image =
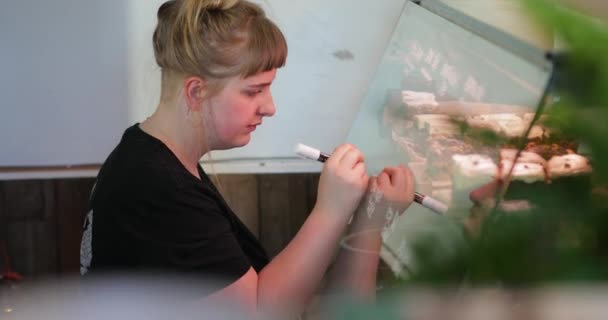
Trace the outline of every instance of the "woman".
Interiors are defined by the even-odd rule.
[[[209,275],[225,280],[209,298],[228,298],[255,312],[260,306],[276,309],[287,304],[293,313],[303,310],[315,293],[338,247],[338,242],[369,184],[380,190],[402,212],[413,201],[413,181],[411,173],[404,167],[387,168],[377,179],[367,176],[362,154],[352,145],[343,145],[337,148],[325,164],[321,176],[316,204],[302,228],[284,250],[270,262],[259,243],[230,209],[199,164],[199,158],[211,151],[245,146],[249,141],[253,130],[276,112],[270,89],[277,70],[285,64],[287,48],[283,35],[258,6],[247,1],[231,0],[175,0],[164,3],[158,11],[158,22],[153,39],[156,60],[162,71],[161,99],[158,108],[150,118],[127,129],[118,145],[103,165],[91,200],[90,226],[83,238],[84,247],[91,236],[91,251],[84,250],[84,272],[139,270],[155,270]],[[356,288],[364,295],[373,295],[378,257],[344,253],[339,255],[336,273],[341,276],[329,281],[345,288]],[[379,252],[380,232],[374,232],[359,244]],[[367,222],[358,214],[352,226],[360,230],[379,226],[378,218]]]

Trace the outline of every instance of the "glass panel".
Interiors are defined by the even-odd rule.
[[[527,130],[551,75],[550,63],[539,65],[530,61],[544,61],[539,51],[538,59],[525,59],[513,53],[521,43],[509,38],[514,48],[502,48],[478,34],[489,35],[488,30],[471,32],[479,23],[462,27],[451,21],[469,21],[463,16],[446,19],[412,2],[408,2],[398,23],[348,136],[348,140],[364,152],[369,173],[376,176],[387,165],[407,164],[415,174],[417,191],[446,203],[453,208],[462,208],[454,211],[466,215],[471,204],[468,199],[469,191],[492,180],[490,175],[474,181],[458,180],[451,169],[454,154],[482,154],[496,160],[498,149],[479,145],[462,137],[454,118],[498,131],[511,137],[521,137]],[[450,218],[465,218],[450,211],[446,217],[439,216],[415,203],[385,234],[387,247],[394,253],[407,251],[405,243],[415,233],[428,233],[438,235],[447,232],[458,232]],[[451,9],[441,13],[458,14]],[[497,33],[503,40],[505,35]]]

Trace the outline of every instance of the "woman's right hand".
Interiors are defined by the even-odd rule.
[[[345,144],[336,148],[325,164],[320,178],[316,205],[316,209],[329,212],[330,214],[347,219],[351,216],[358,206],[361,199],[367,189],[369,178],[367,174],[362,153],[355,147],[350,144]]]

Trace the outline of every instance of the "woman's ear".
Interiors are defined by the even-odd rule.
[[[206,81],[200,77],[196,76],[191,76],[184,79],[184,85],[185,101],[189,111],[200,112],[203,100],[206,95],[208,86]]]

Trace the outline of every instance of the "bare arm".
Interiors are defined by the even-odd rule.
[[[352,146],[346,144],[336,149],[325,165],[320,180],[317,202],[309,217],[291,242],[257,275],[252,269],[238,281],[210,297],[242,302],[248,310],[278,312],[282,314],[289,313],[299,313],[305,309],[317,291],[323,277],[335,253],[340,238],[352,213],[356,208],[367,188],[368,180],[361,153]]]
[[[322,279],[337,249],[340,238],[343,233],[347,223],[347,219],[327,219],[327,213],[315,209],[297,234],[284,250],[260,273],[258,290],[259,298],[258,302],[262,307],[274,309],[278,306],[292,310],[303,310],[307,307],[320,285]]]
[[[344,242],[345,247],[341,247],[331,271],[328,275],[327,290],[332,293],[354,295],[353,298],[369,300],[373,300],[375,296],[376,281],[379,258],[379,254],[382,244],[382,229],[386,222],[383,214],[377,214],[370,219],[364,209],[358,211],[354,218],[351,226],[346,234],[346,238]]]
[[[367,196],[358,209],[348,234],[347,246],[341,249],[328,279],[328,286],[331,291],[336,290],[354,295],[356,299],[375,300],[377,269],[379,261],[379,254],[382,244],[382,232],[392,224],[396,216],[406,210],[414,200],[414,180],[413,175],[409,169],[401,167],[388,167],[374,180],[370,181],[370,190]]]
[[[228,301],[238,301],[248,314],[255,314],[261,311],[283,316],[287,314],[296,314],[305,310],[311,299],[317,291],[323,277],[336,251],[339,240],[347,224],[347,217],[336,219],[327,213],[315,208],[294,238],[258,275],[252,267],[243,277],[234,283],[211,296],[207,299],[215,299],[222,304]]]

